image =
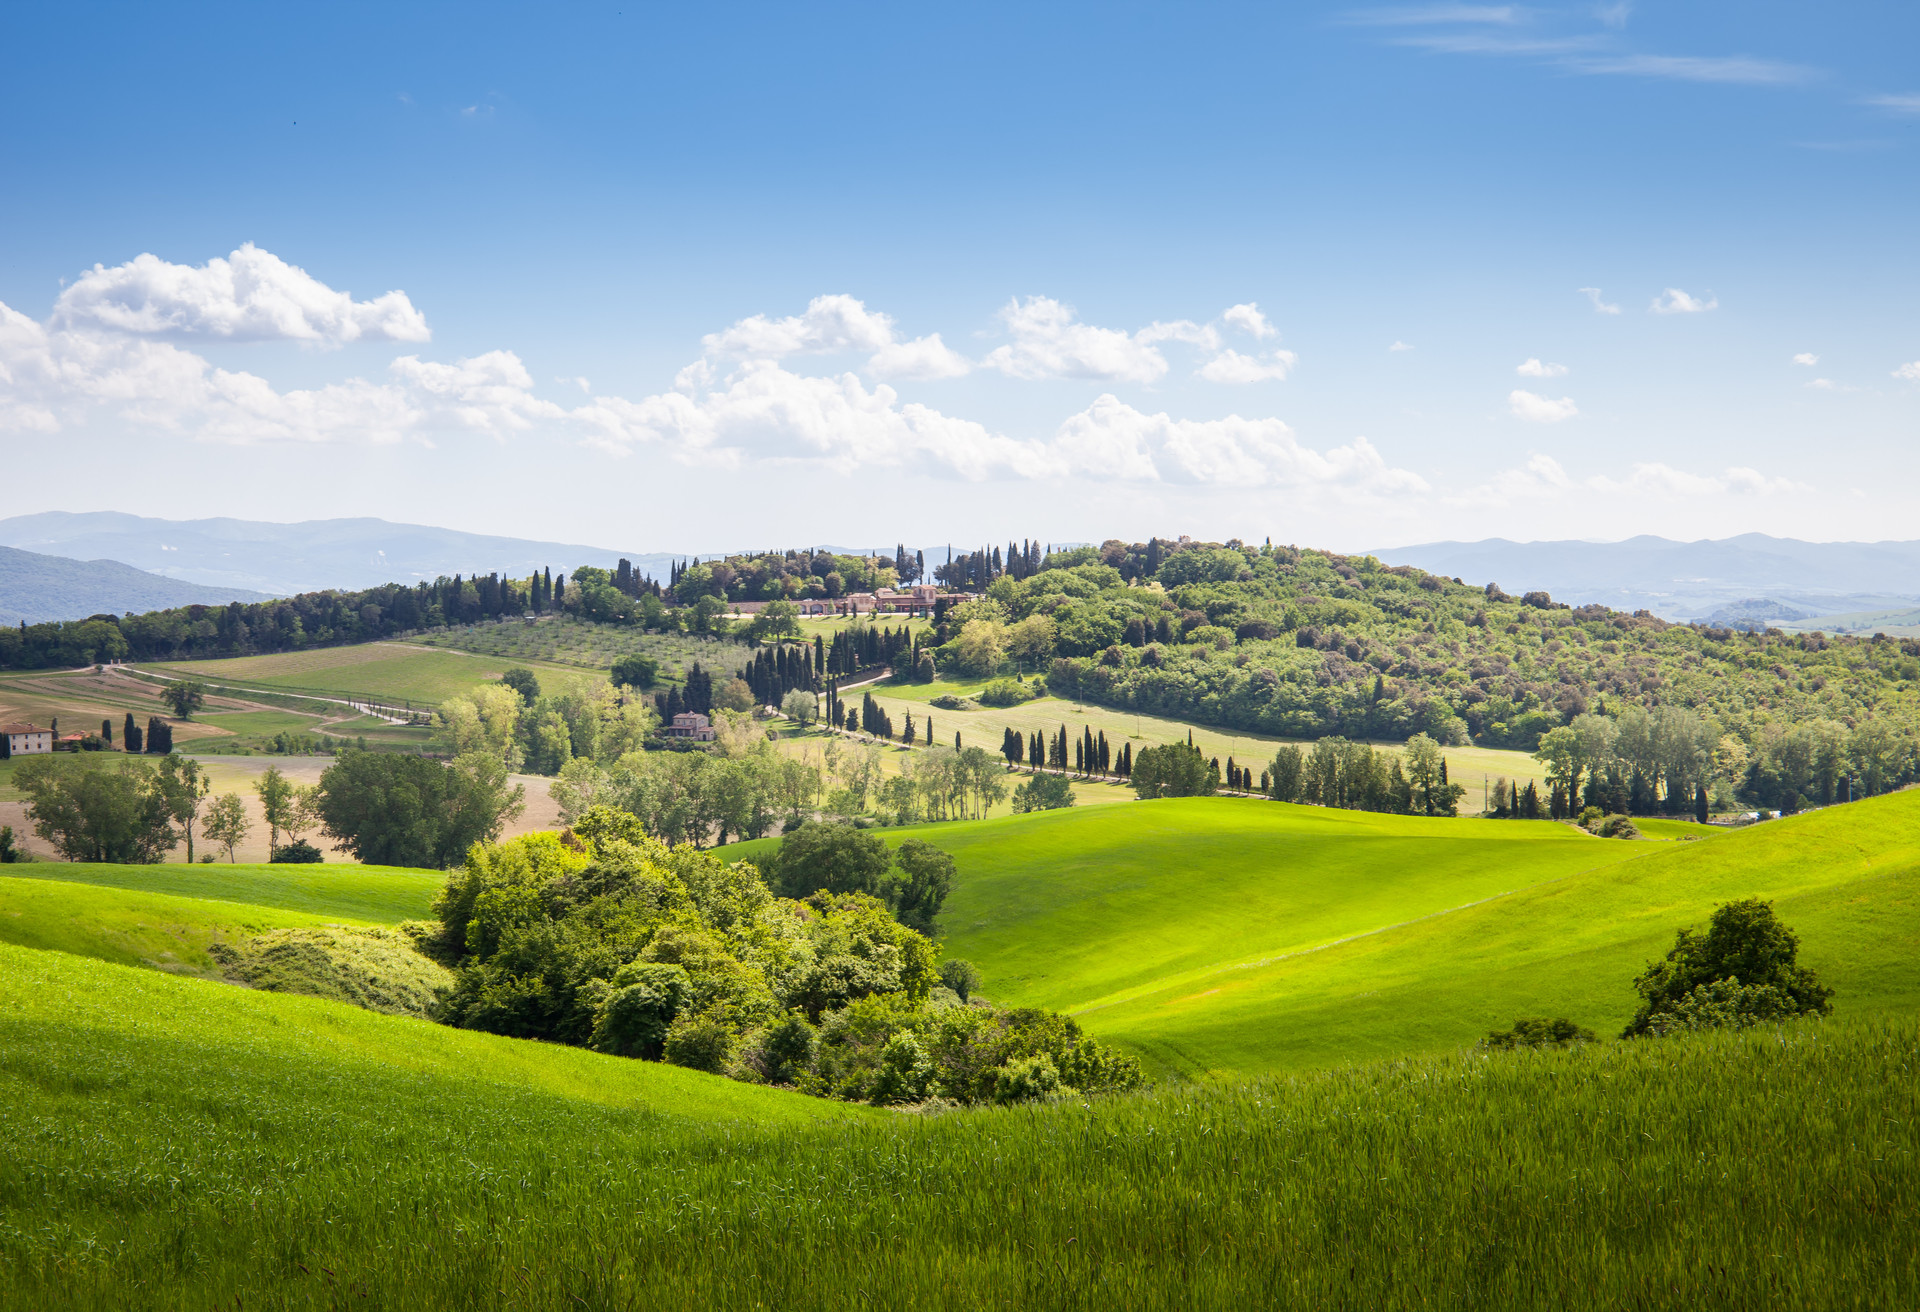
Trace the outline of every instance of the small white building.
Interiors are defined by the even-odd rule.
[[[15,756],[50,753],[54,750],[52,730],[26,723],[0,724],[0,732],[7,736],[10,755]]]

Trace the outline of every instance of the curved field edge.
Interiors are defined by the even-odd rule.
[[[1155,1072],[1217,1077],[1456,1049],[1524,1015],[1566,1015],[1603,1033],[1618,1032],[1637,1002],[1630,983],[1647,960],[1665,954],[1679,926],[1703,924],[1717,902],[1767,896],[1803,940],[1802,959],[1839,990],[1835,1006],[1844,1016],[1920,1006],[1920,973],[1910,969],[1911,945],[1920,941],[1920,789],[1680,843],[1597,840],[1563,824],[1386,816],[1236,799],[1189,799],[878,832],[893,843],[915,835],[953,852],[959,874],[941,919],[943,951],[978,964],[993,1000],[1068,1010],[1088,1033],[1141,1055]]]
[[[345,918],[214,899],[179,897],[131,889],[0,876],[0,942],[26,948],[54,950],[114,963],[219,979],[224,973],[208,952],[214,942],[235,943],[269,930],[356,922]]]
[[[429,917],[433,899],[446,881],[442,872],[337,863],[303,865],[195,863],[140,865],[34,862],[6,866],[4,873],[8,878],[92,885],[188,898],[202,898],[378,924]]]
[[[1047,1307],[1700,1308],[1912,1306],[1920,1289],[1920,1257],[1908,1238],[1920,1214],[1920,1031],[1911,1020],[1817,1024],[1538,1054],[1461,1055],[1041,1107],[920,1117],[880,1116],[656,1066],[448,1031],[313,1001],[247,993],[45,953],[0,950],[0,1304],[52,1308],[327,1305],[629,1309],[657,1307]]]
[[[801,1124],[877,1113],[661,1064],[609,1057],[582,1049],[461,1030],[316,998],[260,991],[113,964],[59,952],[0,945],[0,1064],[11,1079],[25,1076],[45,1088],[149,1085],[165,1071],[211,1093],[319,1106],[329,1098],[341,1100],[335,1111],[361,1104],[359,1115],[400,1126],[422,1107],[444,1102],[450,1110],[471,1097],[549,1097],[565,1103],[702,1123],[718,1120]]]

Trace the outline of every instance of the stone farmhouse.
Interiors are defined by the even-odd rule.
[[[54,750],[54,737],[52,731],[29,723],[8,723],[0,726],[0,733],[6,736],[10,756],[50,753]]]

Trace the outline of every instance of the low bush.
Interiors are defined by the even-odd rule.
[[[1511,1030],[1490,1032],[1480,1045],[1485,1050],[1510,1050],[1518,1048],[1566,1047],[1578,1043],[1596,1042],[1595,1033],[1567,1019],[1523,1018],[1516,1020]]]
[[[323,863],[324,859],[320,850],[303,839],[271,849],[270,864],[314,864]]]
[[[262,990],[309,995],[348,1003],[373,1011],[427,1018],[453,985],[452,974],[420,953],[409,933],[381,928],[356,929],[336,926],[271,930],[240,944],[213,943],[208,950],[229,981]]]
[[[1038,685],[1030,685],[1022,681],[1009,679],[998,679],[986,685],[978,695],[979,702],[984,705],[997,708],[1017,706],[1041,696],[1042,692]]]

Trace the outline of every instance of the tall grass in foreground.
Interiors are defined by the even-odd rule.
[[[10,1308],[530,1308],[780,1307],[1909,1308],[1920,1304],[1919,1027],[1913,1021],[1840,1023],[1543,1053],[1422,1060],[1221,1087],[1172,1088],[1112,1101],[918,1117],[847,1114],[845,1123],[714,1122],[609,1106],[477,1062],[458,1078],[381,1056],[376,1040],[415,1032],[361,1012],[336,1045],[315,1038],[336,1024],[320,1003],[245,995],[251,1028],[184,1027],[166,1009],[241,1011],[199,985],[64,958],[40,995],[0,998],[0,1305]],[[82,972],[107,972],[129,1011],[125,1024],[60,999],[62,978],[84,993]],[[798,1100],[735,1086],[743,1116],[797,1107]]]

